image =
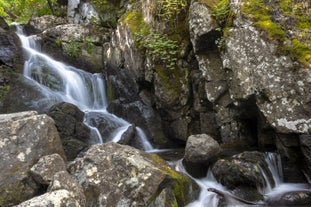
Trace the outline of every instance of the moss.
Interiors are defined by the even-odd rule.
[[[174,170],[169,166],[168,166],[164,160],[157,155],[155,154],[150,154],[150,155],[153,160],[154,161],[161,166],[160,170],[165,174],[171,177],[172,179],[171,184],[173,193],[176,199],[172,204],[171,206],[173,207],[178,206],[184,206],[187,202],[190,195],[187,192],[189,188],[189,185],[191,181],[190,178],[187,177],[181,174]]]
[[[289,48],[289,51],[292,56],[297,60],[307,66],[311,67],[311,49],[310,45],[309,47],[303,44],[296,38],[294,38],[293,40],[292,38],[291,45],[292,47]]]
[[[242,15],[253,20],[254,22],[254,26],[260,30],[265,32],[267,39],[278,42],[279,51],[284,51],[291,55],[292,58],[298,61],[307,67],[311,68],[310,59],[311,43],[310,39],[311,39],[310,31],[311,27],[311,12],[310,8],[302,8],[305,7],[302,2],[294,0],[281,0],[273,2],[267,2],[263,0],[254,0],[248,1],[244,0],[243,5],[241,8]],[[285,44],[285,40],[289,40],[292,44]],[[289,30],[294,31],[290,33],[285,32]]]
[[[269,7],[265,4],[263,0],[253,0],[249,1],[244,1],[244,5],[242,6],[241,10],[245,16],[254,20],[254,26],[260,29],[261,30],[265,31],[266,34],[269,40],[276,40],[281,43],[285,40],[286,36],[285,30],[284,32],[281,27],[275,23],[271,21],[269,14]]]

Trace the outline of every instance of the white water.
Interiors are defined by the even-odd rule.
[[[105,84],[101,74],[92,74],[55,60],[47,55],[40,52],[40,48],[36,43],[33,38],[24,36],[21,27],[17,25],[17,32],[28,59],[24,65],[24,76],[45,96],[40,100],[35,100],[38,102],[42,102],[49,105],[48,107],[60,102],[66,102],[74,104],[85,113],[84,122],[91,130],[90,144],[101,143],[109,141],[119,141],[122,135],[130,125],[128,122],[106,111],[107,105]],[[108,121],[114,130],[110,134],[103,137],[96,125],[101,120]],[[151,150],[153,149],[151,145],[142,130],[137,127],[135,131],[144,150]]]
[[[268,199],[274,198],[287,192],[309,189],[309,185],[301,183],[283,183],[283,176],[281,164],[281,160],[279,155],[275,153],[271,153],[267,152],[265,155],[265,160],[268,166],[270,172],[273,178],[273,183],[269,180],[267,175],[262,175],[265,177],[266,185],[265,189],[258,189],[259,192],[262,192],[265,198]],[[181,160],[179,160],[175,167],[176,170],[184,173],[193,179],[199,185],[201,189],[199,197],[194,201],[185,207],[218,207],[219,201],[219,196],[212,192],[206,190],[209,188],[214,188],[222,191],[226,191],[227,189],[219,183],[217,182],[210,169],[209,169],[206,177],[201,179],[196,179],[192,177],[186,171],[183,165]],[[229,199],[231,200],[227,200],[227,206],[230,207],[250,206],[234,200]],[[268,206],[270,205],[265,205],[264,200],[257,206]]]

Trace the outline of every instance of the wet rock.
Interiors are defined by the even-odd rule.
[[[123,103],[119,100],[115,100],[108,105],[108,110],[118,116],[123,118],[131,123],[134,123],[138,127],[142,128],[147,135],[147,136],[152,143],[164,145],[168,143],[169,141],[164,134],[161,123],[161,119],[157,113],[149,106],[144,104],[140,101],[137,101],[129,103]]]
[[[270,201],[271,204],[276,205],[296,206],[306,206],[310,204],[311,202],[311,191],[296,191],[294,192],[288,192],[280,196],[280,197],[273,201]]]
[[[48,155],[40,158],[39,160],[30,170],[32,176],[36,181],[37,182],[41,184],[49,185],[53,178],[53,177],[57,172],[66,170],[66,165],[64,161],[59,154],[52,154],[52,155]]]
[[[10,206],[15,205],[32,197],[40,193],[41,186],[33,180],[33,179],[30,175],[30,170],[34,163],[43,156],[56,153],[60,155],[65,161],[66,158],[60,139],[53,120],[46,115],[39,115],[35,112],[21,112],[23,113],[5,114],[0,115],[0,156],[1,160],[0,165],[0,206]]]
[[[266,165],[264,154],[259,152],[245,152],[232,157],[232,158],[228,159],[221,159],[216,162],[212,169],[212,171],[217,181],[221,183],[231,189],[239,188],[241,186],[251,187],[257,190],[257,187],[262,188],[269,184],[265,182],[265,178],[262,172],[265,172],[270,179],[271,182],[273,182],[272,176],[269,172],[267,164]]]
[[[123,133],[119,142],[118,142],[119,144],[130,145],[130,142],[134,139],[136,134],[136,130],[135,125],[130,125],[132,126],[129,126],[127,130]]]
[[[61,138],[64,148],[68,160],[72,160],[84,149],[88,146],[90,135],[90,129],[83,123],[84,113],[76,106],[69,103],[64,102],[57,104],[50,108],[48,115],[54,119],[56,126]]]
[[[304,135],[300,135],[300,147],[304,157],[309,170],[311,173],[311,135],[306,134]]]
[[[59,206],[63,207],[67,206],[78,207],[85,207],[85,197],[81,186],[76,179],[71,176],[68,172],[64,171],[60,171],[53,176],[53,181],[49,187],[48,192],[42,195],[35,197],[20,204],[15,207],[42,207]]]
[[[201,177],[205,175],[206,175],[207,167],[214,161],[216,161],[216,159],[219,155],[221,151],[221,149],[217,141],[214,140],[211,136],[204,134],[200,134],[198,135],[192,135],[188,138],[185,150],[185,153],[183,161],[186,167],[188,172],[197,177]],[[199,171],[200,172],[195,172],[195,171]]]
[[[146,206],[153,202],[164,190],[169,194],[169,197],[174,199],[179,206],[184,206],[189,200],[192,194],[189,190],[191,187],[191,181],[186,177],[176,172],[166,165],[164,161],[156,155],[148,154],[144,152],[128,146],[116,144],[111,142],[103,145],[94,145],[88,150],[83,158],[77,159],[69,165],[69,172],[76,177],[82,185],[87,199],[87,206],[97,206],[101,205],[114,207],[119,205],[126,206]]]
[[[0,66],[2,65],[6,65],[12,67],[16,65],[20,60],[22,56],[23,55],[19,52],[21,51],[20,42],[18,36],[13,32],[9,30],[8,26],[1,17],[0,22],[1,20],[0,35]]]

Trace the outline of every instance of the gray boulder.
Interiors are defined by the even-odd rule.
[[[76,179],[71,176],[67,171],[60,171],[53,176],[53,181],[49,187],[48,192],[42,195],[35,197],[20,204],[15,207],[48,207],[52,206],[67,207],[67,206],[74,207],[85,207],[85,197],[81,186]]]
[[[51,15],[43,15],[45,16],[35,17],[31,18],[29,22],[24,27],[24,29],[28,35],[40,33],[47,29],[55,27],[59,25],[66,24],[67,22],[68,21],[64,18]]]
[[[43,157],[41,157],[37,163],[30,169],[31,174],[35,181],[41,184],[49,185],[53,178],[54,174],[55,174],[60,171],[65,171],[66,169],[66,165],[64,161],[59,154],[53,154],[51,155],[47,155]]]
[[[216,161],[216,158],[220,155],[221,149],[217,141],[214,140],[211,136],[204,134],[200,134],[198,135],[192,135],[188,138],[185,150],[185,153],[183,161],[187,169],[191,174],[195,176],[199,176],[201,174],[203,177],[206,173],[207,167],[214,161]],[[199,172],[195,172],[199,170],[201,173],[197,175],[194,175],[198,173]]]
[[[190,190],[192,183],[190,179],[173,170],[160,158],[156,155],[143,152],[131,147],[110,142],[103,145],[94,145],[86,152],[84,157],[76,159],[68,168],[71,174],[75,176],[83,186],[87,201],[86,205],[90,207],[93,206],[107,206],[111,207],[122,206],[147,206],[154,201],[161,195],[166,194],[168,198],[173,198],[164,201],[165,205],[161,205],[163,207],[174,203],[179,206],[184,206],[193,196]]]
[[[4,114],[0,115],[0,160],[0,206],[10,206],[17,204],[34,196],[40,192],[40,185],[34,181],[30,174],[31,167],[43,156],[56,153],[60,155],[65,161],[66,158],[60,139],[53,120],[46,115],[39,115],[34,111],[11,114]]]

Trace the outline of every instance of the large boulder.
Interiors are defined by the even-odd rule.
[[[199,134],[197,135],[192,135],[188,138],[185,150],[185,154],[183,160],[188,172],[197,177],[198,176],[202,176],[206,175],[207,167],[214,162],[219,155],[221,151],[220,145],[219,145],[217,141],[212,138],[211,136],[204,134]]]
[[[190,179],[172,169],[160,158],[156,155],[143,152],[131,147],[110,142],[103,145],[93,145],[85,154],[84,158],[79,158],[69,165],[69,172],[77,178],[83,187],[87,200],[87,206],[142,206],[147,206],[156,200],[160,195],[165,199],[162,206],[169,206],[173,205],[184,206],[193,196],[191,189],[193,187]]]
[[[66,158],[60,139],[53,120],[46,115],[39,115],[34,111],[11,114],[4,114],[0,115],[0,156],[1,160],[0,165],[0,206],[12,206],[30,198],[40,193],[41,185],[35,182],[30,175],[30,170],[34,163],[35,163],[43,156],[56,153],[60,155],[65,161]]]
[[[53,118],[63,144],[66,155],[68,160],[72,160],[77,157],[78,154],[85,149],[89,145],[90,135],[90,129],[83,123],[84,117],[84,113],[76,106],[72,104],[64,102],[55,105],[48,110],[48,115]]]

